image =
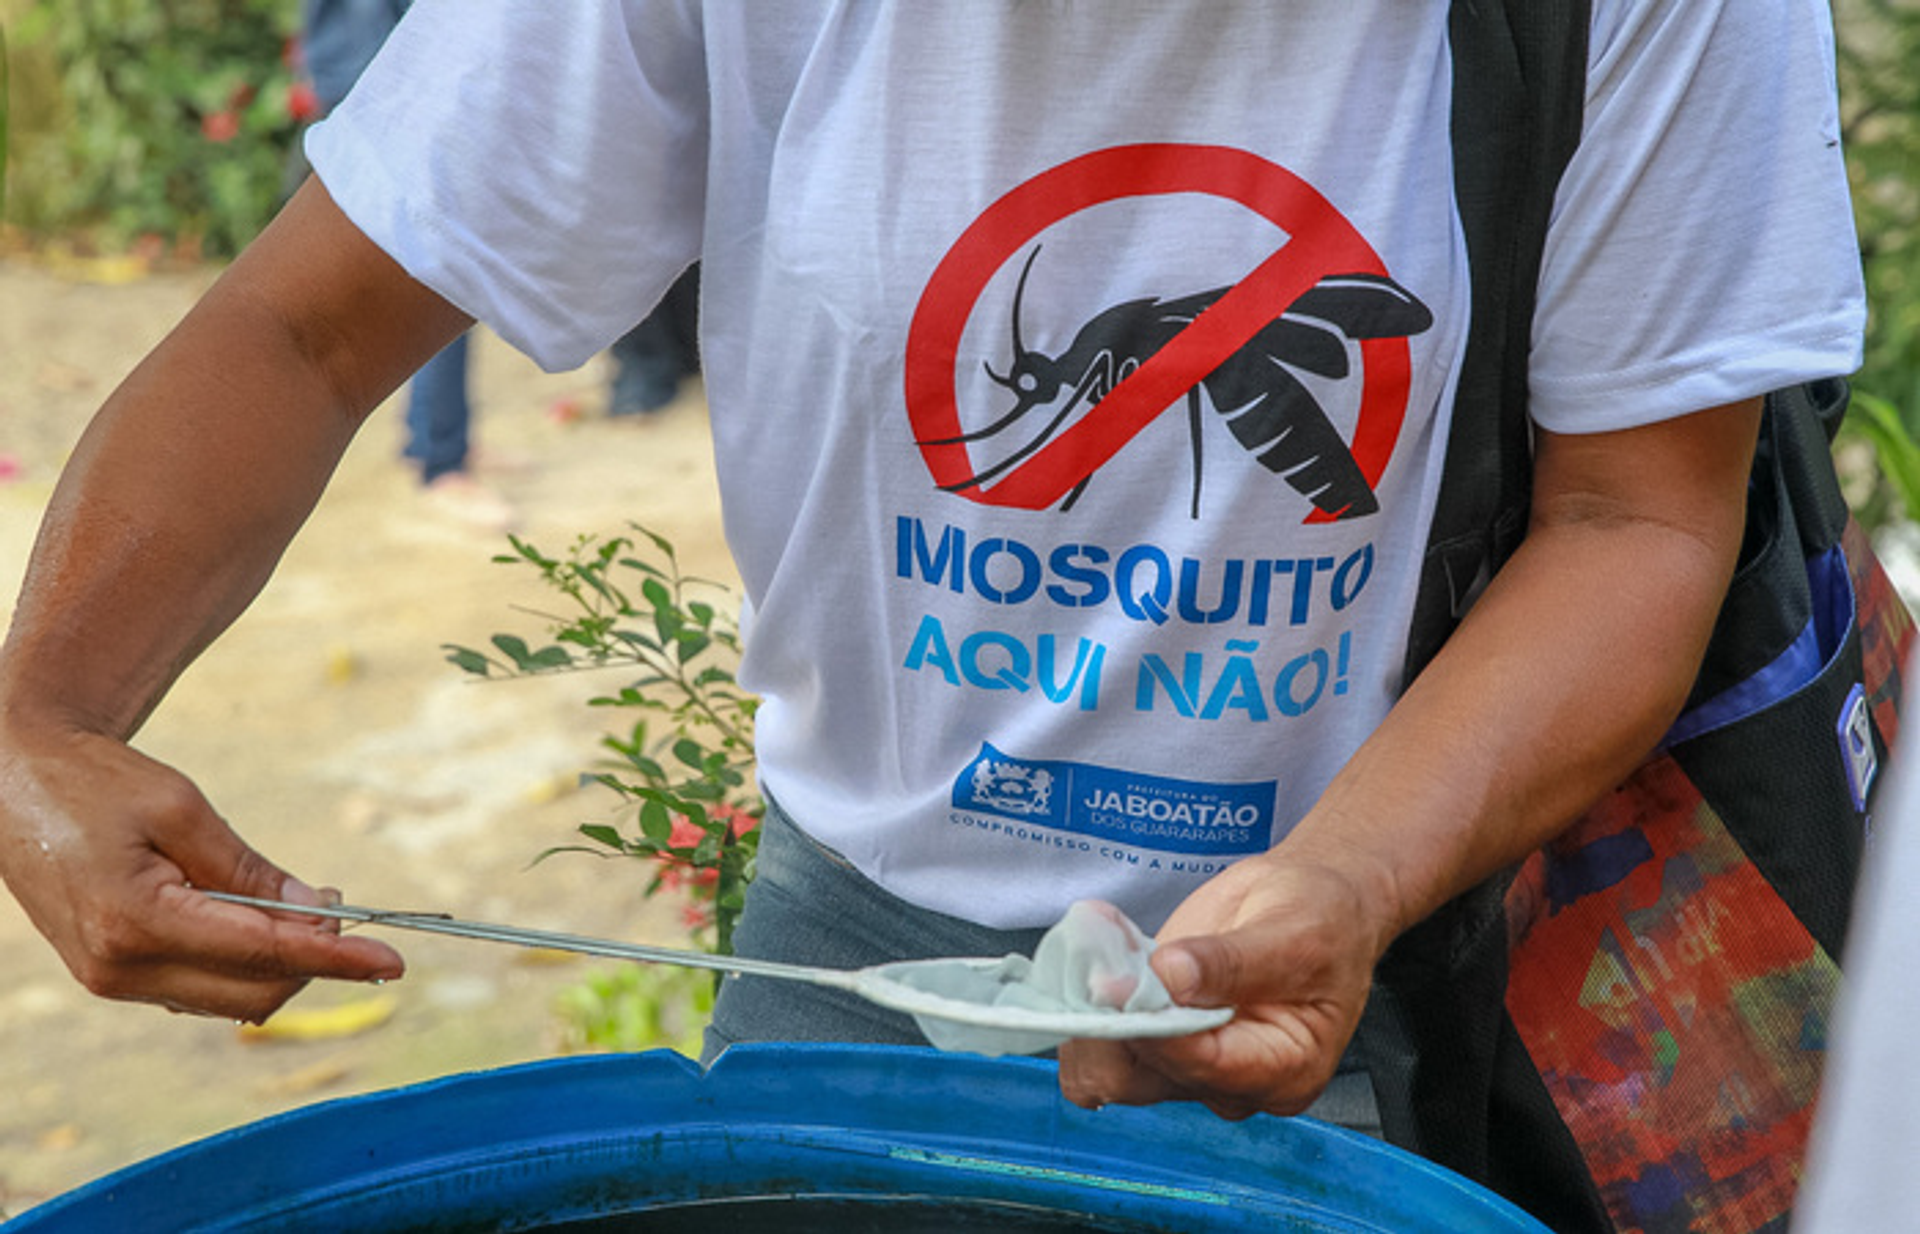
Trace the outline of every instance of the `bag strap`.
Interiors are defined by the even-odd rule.
[[[1415,603],[1405,667],[1408,682],[1426,665],[1524,534],[1532,486],[1527,364],[1538,277],[1555,191],[1582,131],[1591,0],[1453,0],[1448,21],[1453,70],[1452,123],[1455,193],[1472,276],[1471,321],[1452,414],[1441,488]],[[1507,940],[1503,898],[1508,879],[1495,877],[1450,903],[1398,939],[1383,958],[1356,1043],[1371,1074],[1388,1140],[1494,1188],[1562,1231],[1610,1231],[1612,1226],[1583,1160],[1505,1014]]]
[[[1448,18],[1453,67],[1451,124],[1456,198],[1472,277],[1471,322],[1453,410],[1443,477],[1413,615],[1405,665],[1408,682],[1431,659],[1497,568],[1511,555],[1525,529],[1532,483],[1527,366],[1537,282],[1555,191],[1582,131],[1591,0],[1453,0]]]

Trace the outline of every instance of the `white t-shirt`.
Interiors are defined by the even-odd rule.
[[[1077,898],[1110,899],[1151,930],[1208,875],[1281,839],[1393,703],[1466,323],[1469,279],[1452,197],[1446,4],[1403,0],[811,3],[798,0],[420,0],[354,94],[309,140],[311,162],[348,215],[411,272],[550,368],[580,365],[642,315],[685,264],[703,260],[702,346],[726,521],[751,608],[743,682],[762,696],[758,753],[764,782],[803,827],[906,900],[998,927],[1047,925]],[[1586,138],[1566,180],[1545,259],[1533,376],[1538,421],[1568,433],[1627,428],[1855,366],[1863,307],[1833,98],[1831,29],[1820,0],[1597,0]]]

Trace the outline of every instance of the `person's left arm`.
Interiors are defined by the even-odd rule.
[[[1062,1090],[1083,1106],[1193,1098],[1229,1117],[1300,1111],[1325,1087],[1359,1020],[1375,964],[1391,941],[1454,896],[1544,844],[1629,773],[1668,728],[1688,694],[1738,556],[1761,402],[1755,399],[1637,428],[1585,435],[1537,432],[1533,505],[1527,538],[1454,635],[1288,838],[1269,853],[1245,859],[1194,892],[1161,930],[1153,966],[1179,1003],[1236,1006],[1235,1020],[1210,1033],[1163,1042],[1070,1042],[1060,1052]]]

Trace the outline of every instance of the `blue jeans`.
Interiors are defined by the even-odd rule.
[[[469,335],[461,334],[415,373],[409,388],[406,411],[407,443],[402,453],[420,465],[423,482],[429,482],[446,473],[462,470],[467,465],[471,411],[467,391]]]
[[[661,410],[675,399],[683,379],[699,372],[698,333],[699,265],[695,264],[681,274],[650,313],[609,348],[615,366],[608,412],[614,416],[642,415]]]
[[[858,968],[896,960],[1034,952],[1045,930],[997,930],[911,905],[872,883],[836,852],[805,835],[768,795],[752,884],[733,941],[741,956],[829,967]],[[818,1041],[928,1045],[909,1016],[876,1006],[850,993],[764,977],[728,976],[723,982],[704,1041],[702,1063],[710,1063],[729,1045],[751,1041]],[[1371,1079],[1349,1058],[1321,1098],[1305,1113],[1312,1117],[1380,1138],[1381,1132]]]
[[[346,95],[404,15],[413,0],[304,0],[302,7],[302,51],[322,113],[332,110]],[[407,443],[402,453],[420,464],[423,481],[430,482],[441,475],[464,469],[467,461],[470,408],[466,388],[468,341],[464,334],[418,369],[410,387],[406,415]],[[304,177],[304,169],[289,176],[290,184]]]
[[[343,99],[411,4],[411,0],[304,0],[302,7],[302,55],[322,111],[330,110]]]

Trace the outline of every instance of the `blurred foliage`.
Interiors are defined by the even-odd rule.
[[[554,1004],[559,1050],[564,1053],[635,1051],[665,1047],[692,1058],[699,1058],[704,1028],[711,1016],[716,987],[709,974],[697,970],[636,964],[598,970],[560,992]]]
[[[1920,516],[1920,467],[1915,467],[1914,435],[1920,428],[1920,4],[1913,0],[1840,0],[1836,7],[1844,135],[1867,280],[1870,311],[1865,364],[1854,380],[1857,395],[1845,432],[1871,443],[1880,462],[1880,475],[1856,503],[1869,526],[1900,516]]]
[[[0,221],[5,219],[8,155],[8,141],[11,129],[10,118],[10,58],[8,54],[4,20],[0,20]]]
[[[103,249],[122,249],[143,236],[159,237],[178,249],[215,255],[233,254],[263,227],[277,206],[305,95],[297,86],[291,54],[299,23],[299,0],[27,0],[14,32],[14,57],[22,63],[22,92],[33,82],[37,93],[16,101],[17,139],[13,144],[12,221],[30,233],[83,240]]]

